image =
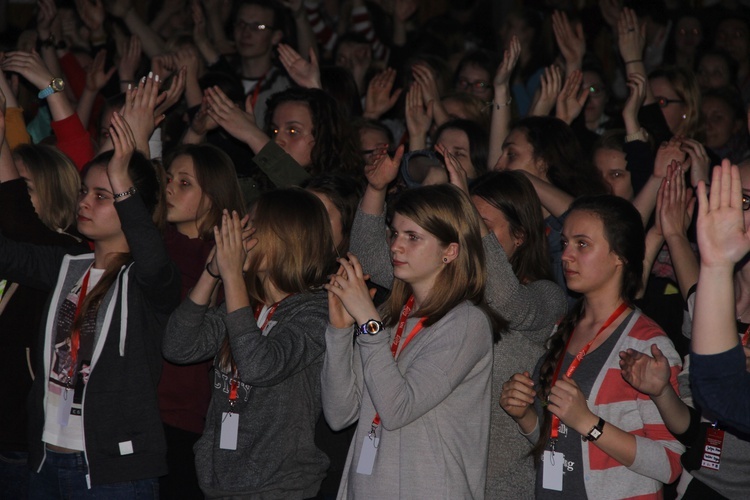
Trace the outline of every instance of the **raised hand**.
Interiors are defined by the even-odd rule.
[[[700,182],[698,186],[698,212],[697,233],[702,267],[732,267],[750,251],[750,234],[745,227],[742,206],[742,186],[738,168],[726,159],[721,164],[713,169],[710,198],[707,194],[706,183]]]
[[[408,92],[407,91],[405,114],[407,126],[411,140],[413,143],[411,149],[414,150],[424,148],[425,138],[433,121],[434,111],[434,101],[425,102],[421,85],[417,82],[413,82]]]
[[[361,265],[355,255],[349,252],[346,258],[337,259],[340,265],[339,272],[331,276],[331,281],[323,286],[326,290],[334,295],[340,300],[349,316],[355,320],[357,324],[362,324],[371,319],[380,319],[379,314],[372,300],[371,293],[367,286]],[[346,316],[335,319],[343,324]]]
[[[663,142],[656,153],[654,162],[653,175],[657,177],[664,178],[667,174],[667,167],[675,161],[681,164],[685,161],[685,154],[681,147],[682,139],[678,137],[673,137],[667,142]]]
[[[40,40],[44,41],[48,39],[52,33],[52,25],[57,16],[57,9],[54,0],[39,0],[37,3],[38,8],[36,20],[37,24],[36,30]]]
[[[576,69],[580,69],[586,49],[586,43],[582,25],[579,21],[574,29],[567,16],[563,11],[554,10],[552,17],[552,22],[553,30],[557,44],[566,63],[566,67],[568,72]]]
[[[422,88],[422,92],[424,96],[424,102],[428,103],[431,101],[440,102],[440,95],[435,77],[431,69],[426,64],[416,64],[412,66],[412,71],[415,81],[419,83]]]
[[[400,145],[396,150],[393,157],[389,156],[385,147],[381,150],[373,153],[373,164],[365,166],[364,172],[368,182],[368,186],[376,191],[385,191],[390,183],[398,176],[400,165],[404,150],[404,146]]]
[[[278,47],[279,58],[292,79],[299,85],[306,88],[322,88],[318,61],[314,50],[311,47],[309,51],[310,62],[304,60],[299,53],[290,46],[285,44],[279,44]]]
[[[671,371],[669,361],[663,354],[656,344],[651,344],[651,356],[632,349],[628,349],[619,353],[621,374],[626,381],[637,390],[649,396],[657,398],[661,396],[665,390],[671,390],[670,383]]]
[[[170,86],[164,93],[164,98],[160,105],[155,109],[154,114],[157,117],[161,117],[173,106],[179,101],[185,91],[187,68],[183,66],[172,79]]]
[[[100,91],[107,83],[118,68],[114,66],[105,72],[104,69],[106,58],[106,50],[102,48],[96,55],[91,65],[86,71],[86,88],[91,91],[96,92]]]
[[[534,383],[530,376],[529,372],[515,373],[508,381],[503,384],[500,401],[500,405],[506,413],[517,420],[524,418],[529,412],[533,410],[532,406],[536,397],[536,392],[534,389]]]
[[[625,63],[633,61],[641,61],[642,59],[646,42],[646,36],[645,23],[640,23],[634,11],[628,8],[623,8],[618,19],[617,25],[618,31],[618,44],[621,55]]]
[[[214,261],[221,277],[224,282],[234,279],[241,279],[244,271],[246,271],[249,263],[248,257],[249,251],[243,238],[243,226],[238,213],[234,210],[231,214],[225,209],[222,216],[222,221],[221,228],[214,226],[214,234],[216,245],[216,252]]]
[[[198,112],[194,117],[189,127],[199,136],[203,136],[209,131],[218,127],[218,124],[208,114],[207,108],[208,106],[207,99],[204,95],[200,108]]]
[[[504,56],[502,62],[497,70],[493,80],[493,85],[496,89],[499,87],[507,87],[509,84],[511,76],[515,68],[521,52],[521,45],[516,35],[513,35],[510,41],[509,46],[504,52]]]
[[[683,138],[681,142],[681,150],[687,154],[686,166],[685,170],[690,169],[691,181],[692,186],[697,186],[699,181],[709,182],[710,159],[703,144],[693,139],[687,138]]]
[[[135,80],[136,72],[140,63],[142,47],[140,39],[136,35],[132,35],[122,49],[117,67],[118,74],[121,83],[126,83]]]
[[[27,80],[38,89],[41,90],[49,86],[53,76],[39,55],[35,52],[30,53],[18,51],[7,52],[0,65],[3,71],[16,72]]]
[[[401,94],[402,89],[397,89],[392,92],[396,76],[396,71],[392,68],[387,68],[370,79],[368,86],[365,101],[365,109],[363,115],[365,118],[378,119],[393,107]]]
[[[250,140],[249,133],[258,128],[256,124],[254,113],[253,115],[250,95],[246,101],[246,110],[243,110],[232,101],[226,95],[217,85],[206,89],[205,94],[208,106],[207,108],[208,116],[231,135],[236,138],[245,142]]]
[[[556,114],[557,117],[569,124],[579,115],[582,110],[589,95],[588,89],[581,86],[583,77],[581,70],[574,70],[566,79],[562,89],[557,99]]]
[[[541,78],[540,90],[535,97],[529,112],[529,116],[548,116],[550,112],[553,108],[562,89],[563,73],[561,69],[556,64],[545,68]]]
[[[629,95],[623,107],[622,112],[623,119],[630,132],[630,129],[640,129],[638,118],[638,113],[646,97],[646,88],[647,82],[645,76],[638,73],[630,73],[628,77],[626,84],[629,90]],[[631,133],[638,132],[636,130]]]
[[[136,137],[126,121],[119,113],[115,112],[112,116],[110,127],[110,135],[114,148],[114,153],[107,167],[107,171],[108,177],[113,186],[113,193],[121,190],[115,185],[123,185],[129,183],[128,165],[136,148]]]
[[[457,158],[442,144],[437,143],[434,150],[443,155],[447,172],[448,172],[449,182],[457,187],[469,196],[468,179],[468,175],[465,169]]]
[[[149,72],[148,77],[143,77],[139,86],[134,89],[129,89],[126,95],[126,102],[122,114],[135,135],[138,149],[145,153],[149,152],[148,142],[155,128],[163,118],[162,116],[155,117],[155,108],[165,100],[167,94],[159,94],[160,77]]]
[[[678,162],[673,161],[670,169],[670,173],[663,182],[663,189],[659,190],[660,202],[660,209],[657,215],[660,221],[661,234],[667,239],[672,236],[682,236],[686,237],[688,228],[692,220],[695,202],[695,198],[688,193],[684,180],[684,172]]]

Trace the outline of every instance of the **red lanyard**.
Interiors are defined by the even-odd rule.
[[[571,363],[566,372],[566,376],[570,378],[573,374],[600,334],[607,328],[628,308],[628,304],[623,301],[602,325],[596,334],[578,353]],[[558,378],[564,358],[573,335],[571,334],[565,346],[565,350],[558,361],[551,383],[550,387],[554,386]],[[557,439],[559,435],[559,430],[560,420],[556,415],[552,415],[551,439]]]
[[[233,376],[230,381],[230,385],[229,400],[232,407],[238,398],[238,393],[239,381],[237,376]],[[260,327],[261,332],[264,330],[272,318],[280,303],[291,295],[290,295],[271,305],[267,315],[263,323]],[[257,321],[261,313],[263,305],[257,304],[254,311],[254,316]]]
[[[254,111],[255,109],[256,103],[258,99],[261,87],[267,73],[265,73],[257,82],[253,90],[252,96],[251,99],[251,105]]]
[[[408,335],[401,346],[399,346],[406,322],[413,307],[414,301],[414,296],[412,295],[408,300],[401,313],[396,332],[391,345],[391,351],[394,359],[397,359],[400,353],[422,329],[426,318],[422,317]],[[380,423],[380,418],[377,412],[372,422],[371,433],[373,433]]]
[[[68,371],[68,378],[71,382],[75,372],[80,344],[80,328],[73,328],[70,337],[70,349],[71,365]],[[87,292],[91,270],[91,266],[84,276],[81,288],[79,294],[73,324],[75,325],[81,313],[81,309],[87,293]]]
[[[750,339],[750,325],[748,325],[748,326],[744,333],[742,337],[741,343],[743,347],[747,347],[748,346],[748,342]]]

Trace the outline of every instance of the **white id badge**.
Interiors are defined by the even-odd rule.
[[[66,388],[67,389],[63,389],[58,400],[57,422],[60,426],[67,427],[72,407],[74,396],[74,391]]]
[[[546,489],[558,491],[562,491],[563,487],[563,469],[564,457],[563,453],[545,450],[543,456],[543,488]]]
[[[374,463],[380,439],[376,437],[373,439],[366,435],[364,439],[356,471],[358,474],[371,475],[374,465]]]
[[[229,412],[222,412],[222,420],[220,440],[220,449],[237,450],[239,415],[240,414]]]

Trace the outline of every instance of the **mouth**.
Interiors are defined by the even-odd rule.
[[[78,222],[90,222],[91,220],[91,219],[80,214],[78,214],[77,219]]]
[[[394,267],[401,266],[405,265],[406,263],[405,262],[394,259],[392,259],[392,264]]]

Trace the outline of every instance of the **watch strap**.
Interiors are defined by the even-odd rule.
[[[599,417],[599,421],[589,432],[585,438],[588,441],[595,441],[599,439],[603,432],[603,429],[605,422],[604,418]]]

